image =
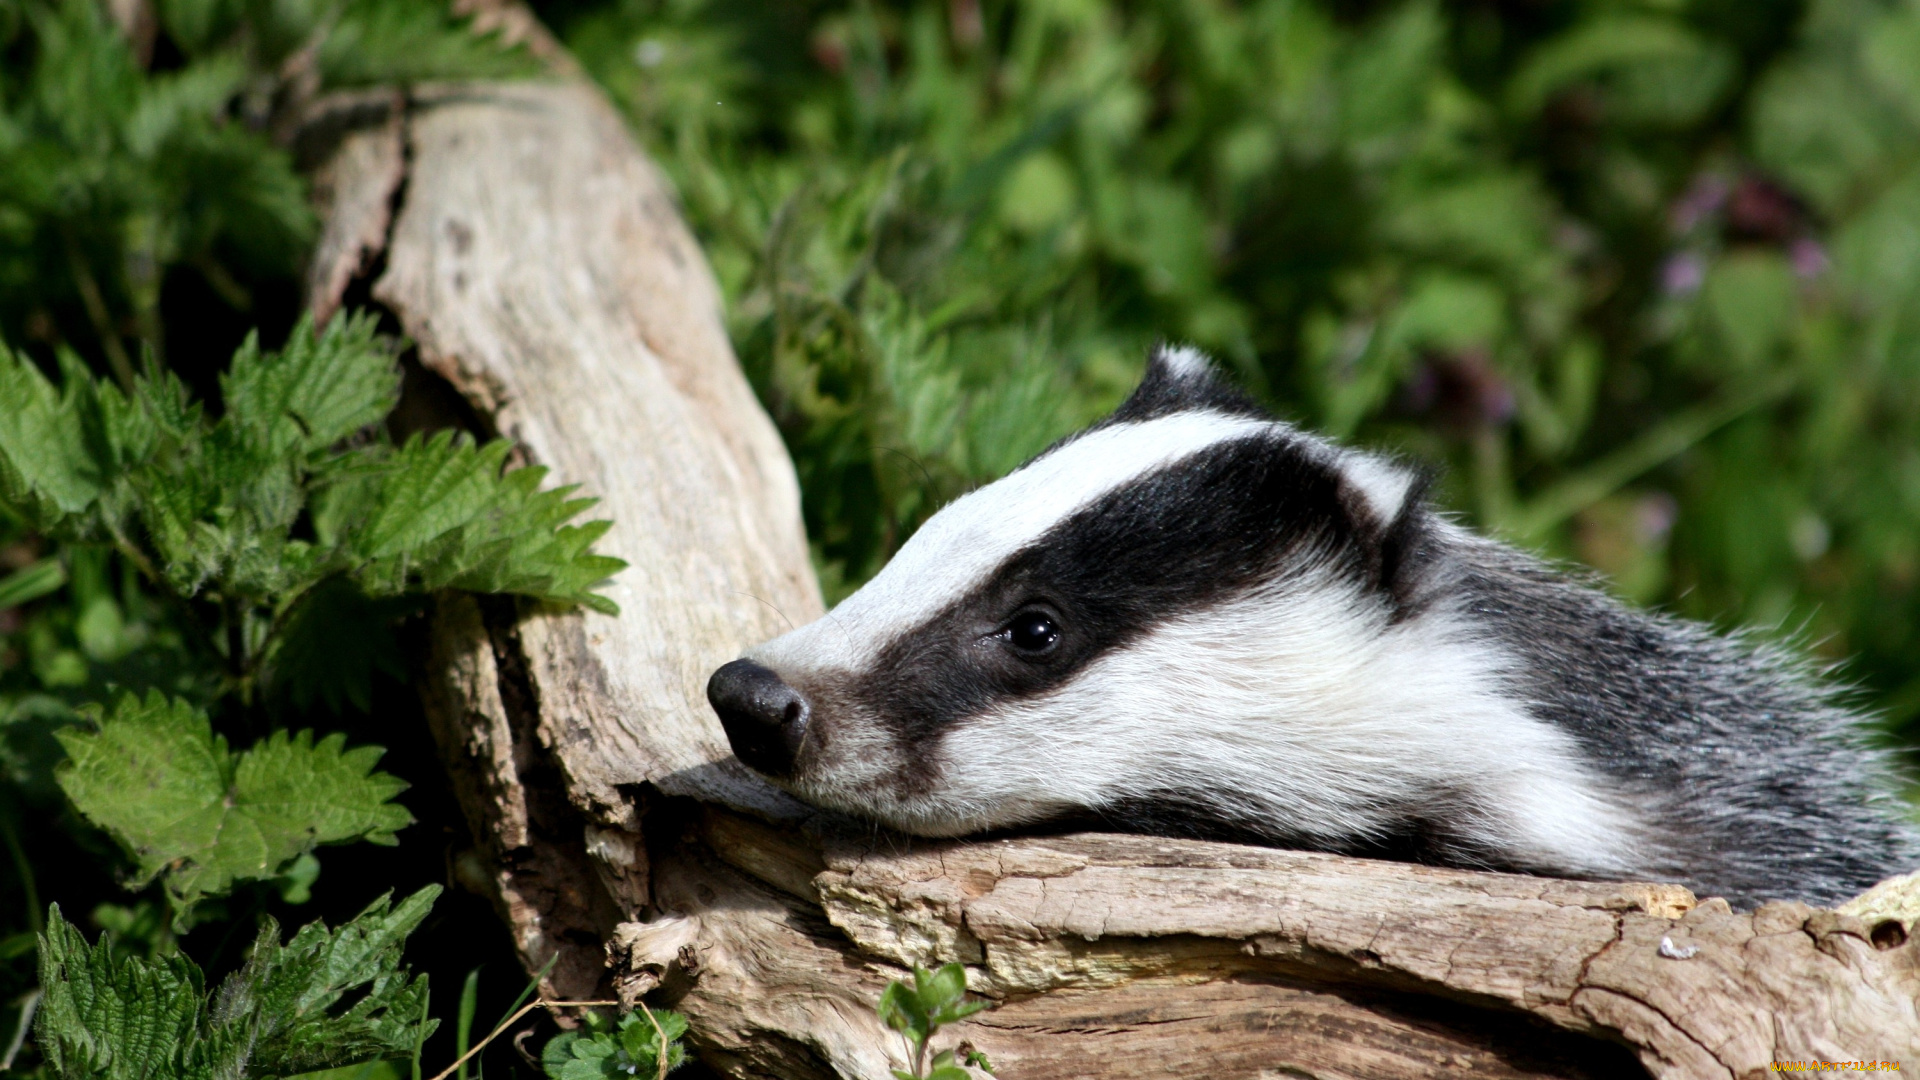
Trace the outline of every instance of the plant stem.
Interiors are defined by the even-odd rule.
[[[248,669],[245,640],[244,617],[244,606],[237,598],[229,594],[222,597],[222,607],[225,624],[227,656],[229,668],[236,681],[243,680],[247,677]]]
[[[111,315],[97,281],[87,265],[84,254],[70,232],[65,232],[64,244],[72,277],[94,329],[116,377],[123,390],[132,391],[136,371],[112,323]]]
[[[513,1013],[476,1045],[460,1056],[453,1064],[434,1076],[431,1080],[445,1080],[477,1053],[482,1050],[514,1023],[536,1008],[587,1007],[618,1006],[620,1002],[612,1000],[578,1001],[559,1001],[537,1000],[525,1005]],[[418,1059],[416,1054],[415,1076],[418,1080]]]
[[[45,928],[37,891],[36,879],[29,861],[12,824],[12,804],[9,798],[6,815],[0,817],[0,835],[4,840],[16,867],[25,897],[29,927],[37,934],[43,933]]]
[[[0,1055],[0,1072],[11,1071],[16,1058],[23,1045],[44,992],[37,987],[19,999],[20,1014],[15,1030],[4,1055]]]
[[[476,967],[468,975],[463,986],[456,1018],[456,1051],[464,1061],[470,1047],[472,1023],[477,1005],[477,982],[480,968]],[[458,1080],[468,1080],[468,1072],[465,1064],[458,1064],[457,1069]]]
[[[668,1070],[667,1038],[657,1019],[644,1002],[636,1002],[655,1031],[658,1050],[656,1055],[657,1069],[656,1080],[665,1080]]]
[[[163,361],[165,350],[164,325],[160,310],[161,279],[164,269],[160,254],[162,226],[157,214],[139,213],[127,220],[122,271],[125,288],[133,304],[135,323],[148,357],[156,363]]]
[[[1653,468],[1681,454],[1723,426],[1787,394],[1798,383],[1795,375],[1781,374],[1669,417],[1601,460],[1551,486],[1501,522],[1495,522],[1508,536],[1523,542],[1532,541],[1576,513],[1611,494]]]
[[[220,298],[236,311],[246,312],[252,310],[253,300],[252,293],[209,253],[203,252],[193,258],[192,265]]]

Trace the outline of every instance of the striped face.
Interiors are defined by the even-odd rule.
[[[1228,831],[1345,850],[1392,842],[1416,803],[1474,801],[1458,778],[1476,774],[1523,788],[1542,779],[1558,784],[1570,750],[1491,691],[1500,664],[1457,635],[1423,583],[1434,538],[1448,528],[1421,507],[1414,477],[1390,464],[1301,434],[1219,385],[1196,353],[1160,351],[1137,393],[1111,418],[936,513],[872,581],[819,621],[762,645],[717,672],[708,691],[740,758],[804,799],[922,834],[953,835],[1068,816],[1181,831]],[[1550,829],[1581,807],[1532,810]]]

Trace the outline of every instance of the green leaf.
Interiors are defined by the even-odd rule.
[[[414,978],[398,965],[405,938],[425,918],[439,889],[430,885],[393,908],[385,896],[336,932],[311,923],[283,946],[276,923],[267,919],[244,965],[208,996],[200,969],[180,953],[149,960],[114,949],[105,933],[92,945],[53,907],[39,945],[39,974],[45,997],[35,1023],[40,1049],[57,1077],[115,1080],[223,1080],[245,1076],[279,1076],[404,1054],[429,1026],[414,1022],[427,991],[425,977]]]
[[[273,452],[311,452],[325,449],[363,429],[381,422],[399,401],[400,373],[387,347],[379,340],[375,318],[363,312],[335,318],[322,333],[314,333],[311,315],[303,316],[292,332],[284,349],[269,354],[259,351],[256,335],[250,335],[237,352],[221,383],[226,412],[223,422],[242,430]]]
[[[668,1072],[685,1063],[685,1049],[677,1040],[687,1032],[687,1020],[679,1013],[654,1009],[650,1018],[638,1011],[621,1016],[616,1026],[597,1014],[590,1014],[585,1031],[563,1033],[548,1041],[541,1054],[542,1069],[553,1080],[630,1080],[658,1075],[664,1035],[664,1052]]]
[[[1613,101],[1623,119],[1672,124],[1691,123],[1720,99],[1735,73],[1737,60],[1724,45],[1697,37],[1677,21],[1649,16],[1618,16],[1588,20],[1533,50],[1511,82],[1507,100],[1518,114],[1536,114],[1556,92],[1578,81],[1601,77],[1609,78]]]
[[[339,21],[326,36],[317,59],[329,85],[354,85],[454,78],[501,77],[532,74],[539,68],[524,50],[505,44],[497,36],[478,33],[473,27],[452,16],[445,6],[427,3],[403,3],[390,0],[352,0],[342,5]]]
[[[933,971],[914,965],[911,982],[897,980],[889,982],[875,1008],[883,1022],[906,1037],[911,1053],[917,1055],[940,1028],[990,1007],[987,1001],[966,1002],[966,970],[962,964],[948,963]],[[967,1073],[955,1064],[957,1050],[948,1050],[935,1054],[928,1077],[965,1078]],[[894,1069],[895,1076],[913,1080],[913,1074]],[[983,1064],[985,1058],[969,1050],[968,1063],[972,1064],[977,1056]]]
[[[61,533],[103,496],[113,479],[114,463],[90,430],[101,409],[96,384],[75,365],[70,367],[64,390],[57,390],[28,359],[0,345],[0,400],[9,403],[0,412],[0,505],[23,519],[31,527],[42,532]]]
[[[249,74],[241,57],[227,54],[148,79],[136,106],[122,125],[127,149],[136,157],[150,158],[165,148],[187,127],[197,121],[215,121],[223,114],[229,101],[243,88]]]
[[[429,885],[394,906],[385,895],[350,922],[331,932],[318,922],[308,924],[282,946],[276,923],[266,920],[245,966],[223,981],[209,1011],[214,1032],[243,1032],[251,1049],[250,1064],[253,1074],[281,1075],[409,1052],[418,1038],[430,1032],[435,1022],[418,1023],[427,990],[426,977],[410,977],[399,964],[406,937],[425,919],[441,890]]]
[[[470,971],[463,984],[456,1015],[455,1042],[454,1051],[456,1060],[464,1059],[471,1047],[472,1026],[478,1003],[478,980],[481,968],[475,967]],[[468,1080],[470,1063],[462,1060],[456,1072],[457,1080]]]
[[[301,905],[310,901],[312,885],[318,880],[321,870],[320,861],[311,853],[303,853],[286,866],[273,880],[279,890],[282,901],[291,905]]]
[[[167,1078],[183,1075],[187,1049],[205,1022],[202,973],[191,961],[177,953],[151,961],[116,953],[104,935],[92,946],[61,914],[57,904],[50,908],[45,933],[39,938],[39,977],[44,996],[35,1023],[38,1048],[57,1077]]]
[[[916,1046],[924,1043],[930,1032],[929,1016],[909,984],[897,980],[889,983],[878,1002],[877,1009],[879,1016],[887,1026],[902,1033]]]
[[[347,486],[323,516],[329,530],[343,531],[356,562],[354,575],[369,596],[378,597],[449,588],[524,595],[551,601],[582,604],[611,615],[619,610],[611,601],[591,591],[626,564],[621,560],[591,553],[590,546],[608,530],[610,522],[566,525],[593,504],[593,500],[568,498],[574,488],[540,489],[546,470],[533,467],[502,471],[511,445],[499,441],[476,447],[469,438],[444,431],[429,438],[411,438],[371,479]],[[343,519],[357,511],[365,516],[349,526]]]
[[[0,611],[25,604],[55,591],[67,583],[67,576],[64,565],[58,559],[49,556],[0,578]]]
[[[406,787],[403,781],[372,769],[383,751],[377,747],[344,748],[344,735],[335,734],[315,743],[310,732],[277,731],[240,755],[229,754],[225,740],[213,735],[205,712],[153,691],[145,699],[125,694],[92,733],[69,729],[56,734],[71,759],[57,774],[62,789],[85,816],[110,832],[136,862],[138,882],[163,876],[180,924],[189,921],[193,904],[205,896],[227,892],[236,880],[269,878],[316,845],[360,840],[393,844],[395,831],[413,820],[404,808],[388,801]]]
[[[943,1025],[957,1022],[969,1016],[992,1007],[991,1002],[989,1001],[957,1002],[942,1008],[935,1018]]]
[[[930,1014],[936,1014],[948,1009],[962,1000],[966,992],[966,977],[964,967],[957,963],[949,963],[930,973],[916,967],[914,973],[917,997],[922,1008]]]
[[[390,1060],[378,1060],[370,1062],[299,1074],[286,1080],[405,1080],[402,1065]]]

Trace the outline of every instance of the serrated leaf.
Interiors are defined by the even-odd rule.
[[[61,787],[81,812],[114,835],[140,867],[140,880],[150,880],[184,854],[212,849],[218,843],[226,809],[223,802],[232,782],[231,760],[224,739],[213,736],[206,714],[187,702],[153,693],[143,701],[128,695],[92,734],[70,729],[55,733],[70,760],[55,773]]]
[[[307,924],[284,946],[279,943],[277,925],[266,921],[245,966],[222,983],[210,1013],[213,1027],[245,1031],[253,1047],[249,1064],[256,1075],[285,1075],[352,1061],[407,1053],[417,1038],[416,1023],[427,993],[426,977],[411,978],[399,964],[403,942],[429,912],[440,888],[429,885],[395,906],[383,895],[352,921],[330,932],[319,922]],[[336,1007],[351,996],[352,1004],[342,1011]]]
[[[83,416],[94,394],[91,379],[83,383],[69,382],[63,394],[25,357],[0,346],[0,400],[8,404],[0,413],[0,503],[38,530],[56,533],[66,522],[90,508],[100,498],[109,482],[108,466],[89,442]]]
[[[525,595],[558,602],[579,603],[610,614],[618,610],[612,602],[592,592],[593,587],[626,565],[622,560],[594,554],[588,549],[610,527],[608,522],[566,525],[593,504],[593,500],[568,498],[573,488],[540,489],[546,470],[531,467],[502,472],[511,445],[499,441],[476,447],[469,438],[446,432],[408,441],[355,498],[364,509],[365,519],[350,531],[348,542],[358,562],[353,574],[368,595],[376,597],[449,588]]]
[[[123,136],[130,151],[138,157],[151,157],[178,134],[183,124],[218,119],[228,103],[243,87],[249,74],[244,60],[235,54],[207,59],[176,71],[149,77],[137,105],[123,123]]]
[[[401,375],[388,350],[379,343],[375,318],[357,312],[333,320],[323,332],[315,334],[309,314],[296,325],[284,349],[274,353],[261,353],[255,335],[248,336],[221,382],[226,409],[225,420],[276,451],[314,451],[328,448],[354,433],[382,421],[398,401]]]
[[[180,953],[151,960],[115,950],[106,934],[90,946],[54,905],[40,941],[39,972],[45,997],[36,1021],[37,1043],[56,1077],[112,1080],[232,1080],[246,1076],[276,1076],[406,1054],[425,1032],[417,1022],[427,990],[425,977],[415,978],[399,965],[403,942],[425,917],[440,889],[429,885],[394,908],[384,896],[351,922],[330,933],[321,923],[309,924],[283,946],[276,923],[267,919],[243,967],[229,976],[209,999],[200,969]]]
[[[497,77],[531,74],[538,69],[525,51],[461,23],[446,7],[430,4],[382,2],[378,0],[348,0],[318,53],[318,62],[328,82],[335,85],[408,82],[426,79]]]
[[[396,830],[412,822],[406,809],[388,801],[407,787],[400,779],[372,770],[383,751],[376,746],[344,750],[344,735],[334,734],[315,743],[310,732],[277,731],[240,755],[229,754],[224,738],[214,736],[205,712],[155,692],[143,699],[124,695],[94,732],[67,730],[57,734],[71,761],[57,772],[60,785],[79,811],[114,836],[136,861],[140,882],[162,876],[182,924],[200,897],[227,891],[236,880],[271,878],[283,865],[318,845],[358,840],[392,844]]]
[[[44,996],[35,1023],[38,1048],[56,1076],[109,1078],[115,1080],[150,1077],[170,1079],[181,1074],[185,1055],[204,1017],[202,976],[191,960],[177,954],[149,961],[114,951],[106,934],[91,946],[53,904],[39,946],[39,977]]]

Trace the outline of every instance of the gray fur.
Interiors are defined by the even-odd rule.
[[[1839,703],[1840,690],[1816,678],[1805,659],[1744,633],[1724,637],[1697,623],[1634,609],[1515,550],[1478,538],[1451,546],[1438,570],[1445,590],[1457,591],[1489,634],[1525,661],[1512,690],[1532,701],[1532,713],[1575,736],[1595,766],[1638,798],[1664,852],[1645,867],[1644,876],[1681,880],[1705,895],[1721,895],[1742,906],[1782,897],[1835,905],[1888,876],[1920,867],[1920,846],[1906,806],[1894,796],[1896,771],[1891,755],[1868,747],[1863,717]]]

